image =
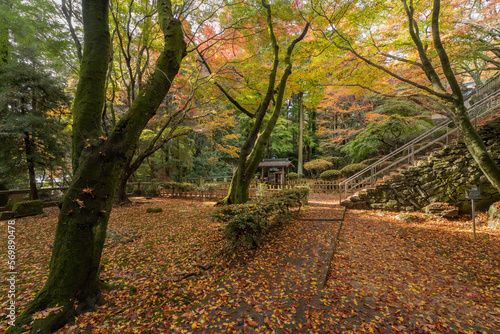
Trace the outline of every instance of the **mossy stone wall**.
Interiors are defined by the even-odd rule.
[[[473,185],[480,187],[481,193],[481,200],[475,200],[476,209],[486,211],[492,203],[500,200],[500,194],[489,182],[483,174],[461,140],[457,144],[448,146],[434,152],[413,166],[398,171],[378,181],[374,188],[363,190],[342,202],[345,207],[357,209],[375,209],[395,211],[406,211],[419,210],[431,203],[438,202],[445,202],[458,207],[461,212],[471,212],[471,201],[466,198],[466,191]],[[496,162],[500,164],[500,118],[480,128],[480,134]]]

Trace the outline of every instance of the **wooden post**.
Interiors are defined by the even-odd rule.
[[[475,212],[475,206],[474,199],[471,199],[472,212],[473,228],[473,241],[476,242],[476,229]]]

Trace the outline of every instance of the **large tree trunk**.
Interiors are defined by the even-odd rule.
[[[73,147],[77,167],[74,173],[74,180],[63,198],[50,265],[49,276],[43,288],[6,333],[20,333],[28,331],[32,333],[50,333],[62,326],[78,312],[91,308],[99,299],[99,282],[98,275],[101,255],[106,235],[107,224],[111,210],[118,181],[128,160],[133,153],[140,135],[149,120],[156,112],[178,71],[186,49],[180,22],[172,17],[170,0],[158,2],[159,21],[165,38],[164,48],[157,61],[154,75],[144,90],[140,92],[135,101],[107,139],[100,139],[91,134],[99,135],[99,131],[91,128],[87,122],[95,121],[95,117],[79,116],[74,124],[79,126],[84,119],[83,131],[73,130],[78,134],[77,143]],[[101,81],[102,77],[94,78],[88,76],[89,72],[94,71],[93,64],[89,59],[95,57],[108,59],[109,47],[108,6],[107,0],[84,0],[83,5],[85,34],[100,36],[105,39],[108,35],[108,44],[94,40],[87,44],[90,36],[86,36],[80,81],[77,94],[75,99],[83,99],[87,101],[75,101],[74,113],[85,112],[98,114],[102,112],[102,103],[92,103],[93,99],[101,100],[101,92],[95,97],[95,92],[88,81],[94,84]],[[43,310],[50,312],[48,316],[32,321],[32,315]],[[95,74],[105,77],[106,71]],[[101,124],[94,124],[99,130]],[[82,140],[86,144],[81,147]]]
[[[28,132],[24,132],[24,140],[26,156],[27,165],[29,178],[30,194],[30,200],[35,200],[39,199],[36,183],[35,166],[33,156],[33,145],[30,134]]]
[[[454,122],[464,139],[464,141],[469,152],[483,173],[492,185],[500,192],[500,168],[493,158],[479,134],[473,126],[467,113],[467,110],[463,103],[458,100],[455,104],[455,111],[452,117]]]

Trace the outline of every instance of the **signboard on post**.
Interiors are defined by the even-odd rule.
[[[466,198],[473,200],[476,199],[480,199],[481,197],[481,195],[480,188],[476,186],[472,186],[470,190],[466,190]]]
[[[476,233],[475,214],[475,209],[474,200],[476,199],[480,199],[481,197],[480,188],[476,186],[472,186],[470,190],[466,190],[466,198],[470,199],[471,201],[472,217],[473,223],[474,243],[476,240]]]

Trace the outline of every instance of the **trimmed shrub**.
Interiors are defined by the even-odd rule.
[[[343,178],[344,177],[349,177],[357,173],[367,167],[368,166],[362,163],[356,163],[358,164],[354,164],[348,165],[341,169],[340,172]]]
[[[379,158],[369,158],[371,159],[367,159],[361,162],[361,163],[367,165],[365,166],[369,166],[374,163],[378,161],[379,160],[381,159]]]
[[[278,224],[278,222],[275,218],[279,215],[288,212],[290,208],[297,207],[301,208],[302,204],[307,201],[309,191],[307,187],[294,187],[296,188],[281,191],[269,198],[259,198],[246,204],[230,205],[221,208],[214,213],[214,218],[224,224],[223,231],[225,237],[235,247],[241,244],[248,247],[253,248],[257,247],[260,243],[264,235],[268,232],[270,228]]]
[[[325,171],[320,174],[320,178],[327,181],[331,181],[339,179],[342,175],[340,171],[338,170],[329,170]]]
[[[339,168],[340,166],[344,164],[344,162],[345,158],[337,156],[331,156],[324,159],[330,162],[334,165],[334,168]]]
[[[289,178],[290,180],[294,180],[298,179],[298,174],[294,172],[290,172],[292,173],[289,173]]]
[[[333,168],[333,163],[323,159],[317,159],[308,162],[304,164],[304,169],[308,171],[311,175],[311,177],[316,178],[318,177],[320,173],[326,170]]]
[[[41,200],[34,200],[32,201],[28,201],[18,202],[13,205],[12,211],[14,211],[15,217],[22,217],[40,214],[44,213],[43,212],[44,202]]]

